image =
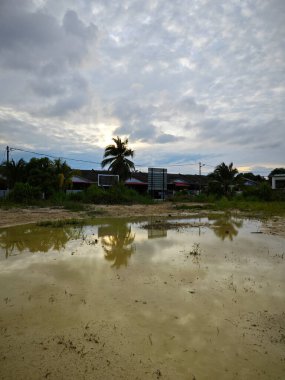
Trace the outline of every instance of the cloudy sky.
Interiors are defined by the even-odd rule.
[[[197,173],[199,160],[205,165],[202,172],[207,173],[223,161],[227,163],[233,162],[241,171],[249,170],[265,175],[274,167],[285,167],[285,0],[0,0],[0,160],[4,158],[6,145],[25,150],[91,161],[95,164],[69,161],[72,167],[99,168],[105,146],[111,143],[114,136],[128,137],[130,146],[135,150],[135,161],[138,170],[150,166],[166,167],[170,172]],[[32,155],[12,150],[11,157],[29,159]]]

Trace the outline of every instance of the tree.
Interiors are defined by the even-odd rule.
[[[135,170],[135,166],[133,162],[126,157],[134,157],[134,151],[128,147],[128,138],[122,141],[120,137],[116,136],[118,137],[112,139],[115,144],[109,145],[105,148],[104,158],[101,163],[102,168],[109,165],[108,170],[113,174],[119,174],[120,180],[125,180],[129,178],[132,170]]]
[[[234,186],[236,179],[236,175],[238,174],[238,170],[235,168],[233,168],[233,162],[228,165],[226,165],[223,161],[221,164],[216,167],[213,173],[209,174],[210,179],[211,178],[221,186],[222,191],[224,195],[229,195],[233,186]]]
[[[31,186],[40,188],[43,193],[48,197],[53,193],[57,183],[57,179],[54,173],[53,167],[53,163],[47,156],[42,158],[32,158],[27,165],[27,181]]]
[[[71,186],[72,184],[72,179],[73,171],[66,162],[67,161],[63,161],[60,159],[55,159],[53,163],[54,167],[55,174],[57,178],[57,185],[59,190],[64,190]]]
[[[16,163],[13,159],[9,162],[6,162],[2,164],[0,174],[4,175],[3,176],[6,180],[9,188],[13,188],[16,182],[25,182],[26,178],[26,162],[22,159],[21,159],[17,162]]]
[[[260,183],[266,181],[266,180],[263,176],[259,175],[256,175],[251,172],[246,172],[244,173],[239,173],[236,177],[237,180],[240,180],[241,184],[242,183],[247,180],[251,180],[257,183]]]
[[[269,177],[271,177],[276,174],[285,174],[285,168],[274,168],[276,169],[272,170],[268,176]]]

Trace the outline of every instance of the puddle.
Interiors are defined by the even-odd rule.
[[[260,234],[259,221],[233,218],[229,215],[216,215],[211,217],[193,218],[96,219],[86,226],[57,228],[28,225],[0,229],[0,303],[1,307],[0,326],[0,362],[2,377],[6,379],[22,378],[131,379],[283,379],[285,371],[285,238]]]

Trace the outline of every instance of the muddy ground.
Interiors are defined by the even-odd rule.
[[[175,204],[167,202],[150,205],[102,205],[94,207],[90,206],[90,209],[85,212],[73,212],[65,210],[61,208],[36,208],[32,207],[26,208],[18,208],[5,210],[1,209],[0,212],[0,228],[49,220],[53,220],[75,218],[83,218],[88,217],[88,211],[91,211],[93,217],[106,217],[128,217],[151,216],[186,216],[196,214],[209,214],[209,210],[203,210],[203,204],[192,204],[193,210],[178,210]],[[285,236],[285,218],[277,216],[270,218],[262,219],[262,225],[261,232],[274,235]],[[235,210],[232,211],[236,215],[243,215]]]
[[[92,226],[75,239],[67,239],[68,227],[63,236],[54,229],[43,234],[41,228],[21,225],[47,220],[87,217],[89,212],[71,212],[56,208],[36,208],[0,210],[0,228],[12,253],[0,261],[0,379],[42,379],[57,380],[61,379],[188,380],[283,380],[285,372],[285,285],[284,281],[285,259],[285,219],[278,216],[264,221],[259,225],[245,219],[236,239],[236,234],[208,228],[208,220],[187,231],[192,224],[177,221],[173,226],[162,218],[146,219],[157,223],[128,225],[130,217],[147,216],[184,217],[210,213],[196,205],[190,211],[178,210],[170,203],[143,206],[99,206],[92,210],[101,227]],[[45,243],[55,248],[44,250]],[[155,230],[156,236],[149,233],[149,228]],[[18,226],[10,229],[4,226]]]

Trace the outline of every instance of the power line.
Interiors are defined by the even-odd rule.
[[[6,147],[4,150],[4,157],[7,152],[7,148],[9,149],[9,152],[16,151],[47,157],[55,159],[59,158],[65,160],[79,162],[93,164],[100,165],[101,167],[101,162],[97,162],[89,160],[85,160],[72,158],[70,157],[56,156],[48,154],[41,153],[20,148],[12,147]],[[184,163],[163,164],[159,165],[159,164],[153,166],[175,167],[190,166],[194,166],[199,165],[199,174],[202,166],[213,168],[216,168],[216,166],[210,164],[198,162],[192,163],[194,162]],[[262,173],[269,173],[267,172],[271,169],[262,169],[258,170],[254,170],[257,172]],[[149,166],[148,164],[135,164],[136,167],[145,167],[145,168]]]
[[[89,163],[94,164],[101,165],[101,162],[97,162],[93,161],[78,159],[68,157],[49,155],[51,154],[46,154],[28,150],[23,149],[14,147],[10,147],[10,152],[13,151],[19,151],[36,155],[53,158],[56,159],[60,158],[65,160],[69,160],[80,162]],[[174,164],[167,164],[165,165],[169,167],[180,166],[194,166],[198,164],[196,163],[178,163]],[[135,166],[140,167],[146,167],[149,165],[135,164]]]
[[[47,154],[40,153],[32,151],[22,149],[18,148],[11,147],[10,150],[11,151],[19,151],[27,153],[35,154],[36,155],[48,157],[56,159],[60,158],[66,160],[70,160],[80,162],[90,163],[97,164],[101,165],[102,164],[97,162],[91,161],[78,159],[70,158],[59,156],[55,156]]]

